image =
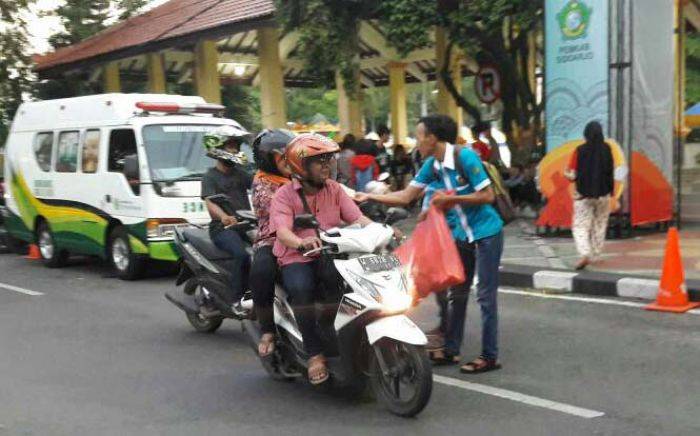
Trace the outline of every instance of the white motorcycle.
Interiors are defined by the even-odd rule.
[[[331,385],[358,394],[364,391],[368,381],[377,398],[394,414],[407,417],[416,415],[428,404],[432,389],[432,367],[425,350],[427,339],[419,327],[404,314],[412,305],[413,301],[404,269],[396,257],[388,252],[394,240],[394,232],[389,223],[406,218],[407,212],[400,209],[390,209],[385,224],[373,223],[363,228],[355,227],[337,228],[319,232],[324,245],[321,249],[333,257],[334,264],[343,279],[343,293],[333,323],[321,328]],[[287,380],[300,377],[307,372],[307,356],[303,349],[302,337],[283,287],[278,284],[274,304],[274,318],[277,330],[275,351],[271,356],[261,359],[264,368],[274,379]],[[243,327],[256,354],[260,333],[256,322],[244,319]],[[312,215],[300,215],[295,218],[295,228],[317,228],[318,224]]]

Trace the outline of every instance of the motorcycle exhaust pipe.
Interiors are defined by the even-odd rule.
[[[193,296],[183,294],[177,297],[167,292],[165,294],[165,298],[179,308],[188,314],[197,315],[199,314],[199,307],[196,302]]]

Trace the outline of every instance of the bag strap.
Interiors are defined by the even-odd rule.
[[[457,171],[459,176],[467,181],[469,180],[465,172],[461,162],[460,155],[461,157],[461,151],[465,148],[461,145],[454,144],[454,158],[455,168]]]
[[[310,208],[306,199],[306,197],[303,191],[303,186],[301,189],[297,191],[301,200],[305,213],[309,214],[315,217],[316,218],[315,214],[312,212]],[[320,233],[317,227],[314,229],[317,236],[320,238]]]

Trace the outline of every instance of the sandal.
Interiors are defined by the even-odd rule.
[[[497,370],[501,368],[501,364],[497,360],[493,359],[486,359],[482,357],[479,357],[465,364],[460,367],[460,372],[467,374],[474,374],[487,372]]]
[[[258,353],[260,358],[264,358],[268,357],[274,353],[275,347],[275,338],[274,334],[270,333],[266,333],[262,335],[262,336],[258,345]]]
[[[320,354],[310,358],[308,361],[309,365],[308,370],[308,374],[309,382],[313,385],[318,385],[328,380],[329,376],[324,356]]]
[[[461,360],[460,356],[450,354],[445,351],[443,347],[442,349],[429,350],[429,357],[433,364],[433,365],[438,366],[454,365],[459,364],[460,360]]]

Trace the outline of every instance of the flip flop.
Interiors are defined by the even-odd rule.
[[[497,360],[491,359],[486,359],[479,357],[465,364],[460,367],[460,372],[467,374],[475,374],[493,371],[496,370],[501,369],[501,364]]]
[[[329,379],[329,374],[326,366],[324,357],[322,355],[318,355],[313,357],[309,359],[309,363],[308,374],[309,382],[313,385],[318,385],[323,383]]]

